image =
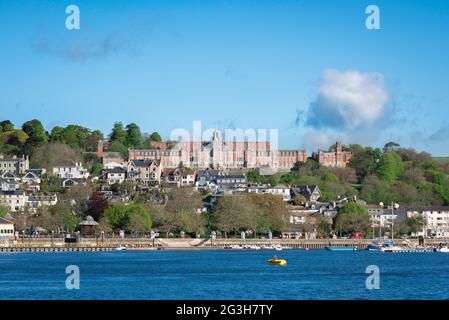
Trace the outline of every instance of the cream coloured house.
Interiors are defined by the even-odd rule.
[[[80,162],[76,162],[71,160],[67,160],[65,161],[61,161],[56,164],[53,168],[53,174],[58,177],[61,178],[87,179],[89,177],[89,173],[87,169],[83,168],[82,163]]]
[[[14,223],[11,221],[7,219],[0,217],[0,238],[6,238],[6,239],[10,238],[14,238]]]

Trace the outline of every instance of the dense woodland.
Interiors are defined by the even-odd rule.
[[[281,230],[285,225],[285,203],[276,196],[251,194],[222,197],[211,212],[197,212],[210,195],[188,190],[173,189],[168,191],[163,188],[142,194],[136,191],[136,186],[131,182],[111,186],[114,192],[129,194],[131,198],[130,204],[109,203],[100,192],[101,182],[91,180],[87,186],[76,186],[63,190],[59,179],[48,174],[43,177],[41,192],[45,194],[59,192],[59,203],[51,207],[40,207],[37,214],[17,214],[12,217],[19,228],[29,229],[36,226],[59,233],[76,229],[79,222],[89,214],[100,223],[100,230],[109,233],[124,227],[129,233],[142,233],[155,229],[168,235],[184,230],[192,236],[208,234],[212,230],[220,230],[224,235],[236,234],[241,230],[251,230],[252,234],[265,233],[271,230]],[[248,171],[247,176],[249,182],[276,185],[318,185],[322,193],[322,201],[334,201],[355,196],[370,204],[395,202],[401,205],[449,205],[449,163],[432,159],[430,154],[403,148],[391,141],[382,149],[362,146],[356,144],[345,146],[353,155],[348,168],[326,168],[311,159],[304,163],[297,163],[289,173],[279,173],[269,177],[260,175],[257,170]],[[56,126],[47,132],[39,120],[26,121],[21,127],[17,127],[9,120],[0,121],[0,154],[21,156],[27,154],[30,158],[30,166],[34,168],[46,168],[48,173],[57,161],[70,159],[82,161],[95,177],[101,175],[102,167],[96,156],[98,140],[106,138],[102,132],[76,125]],[[117,121],[108,135],[108,151],[119,151],[127,158],[128,147],[145,148],[152,141],[161,141],[161,136],[156,132],[145,136],[136,124],[132,123],[125,126]],[[345,231],[358,230],[369,230],[366,208],[350,203],[340,211],[334,224],[335,230]],[[328,235],[330,226],[325,220],[317,222],[319,232]],[[403,227],[405,231],[413,231],[420,222],[408,220]],[[158,206],[154,200],[167,197],[167,206]],[[0,216],[8,215],[6,209],[0,206]],[[304,199],[293,199],[298,204],[304,203]]]

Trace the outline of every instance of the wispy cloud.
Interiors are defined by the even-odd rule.
[[[62,44],[58,45],[48,40],[41,40],[34,44],[34,51],[41,54],[46,54],[62,58],[73,61],[78,61],[99,60],[104,59],[112,55],[124,52],[128,54],[136,54],[136,48],[129,36],[123,33],[115,32],[104,36],[104,37],[93,40],[87,40],[79,41],[73,44]]]

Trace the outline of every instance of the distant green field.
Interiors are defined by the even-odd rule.
[[[434,160],[439,162],[442,163],[449,163],[449,157],[433,157]]]

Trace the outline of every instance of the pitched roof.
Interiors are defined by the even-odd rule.
[[[75,161],[71,160],[58,160],[54,166],[55,167],[76,167],[77,165]]]
[[[24,178],[37,179],[38,179],[38,178],[37,174],[36,174],[32,172],[27,172],[23,178],[22,176],[22,180]]]
[[[91,217],[90,215],[86,217],[87,218],[78,224],[81,226],[96,226],[100,224],[94,220],[92,216]]]
[[[182,167],[177,167],[179,168],[164,168],[162,172],[163,177],[164,176],[168,176],[174,174],[178,174],[183,176],[196,174],[194,170]]]
[[[157,166],[158,166],[160,165],[159,161],[153,160],[132,160],[129,162],[137,167],[147,167],[153,164],[153,163]]]
[[[105,170],[107,173],[118,173],[123,174],[127,171],[124,168],[120,167],[114,167],[113,169]]]
[[[291,193],[294,195],[300,194],[306,197],[310,196],[318,187],[316,185],[312,185],[308,186],[307,184],[306,186],[302,185],[304,186],[299,186],[292,188],[291,189]]]
[[[0,224],[14,224],[13,222],[9,220],[2,217],[0,217]]]

